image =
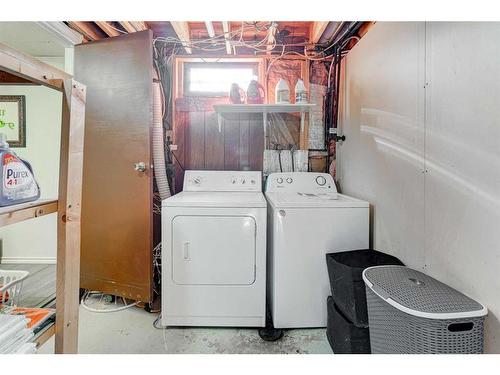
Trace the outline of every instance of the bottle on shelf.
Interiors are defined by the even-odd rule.
[[[304,83],[302,79],[298,79],[298,80],[295,87],[295,103],[299,104],[302,103],[308,103],[307,94],[307,90]]]
[[[290,103],[290,90],[286,81],[282,78],[281,78],[278,82],[275,88],[275,100],[276,104],[283,104]]]

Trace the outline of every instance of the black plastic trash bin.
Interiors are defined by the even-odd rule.
[[[383,265],[404,265],[398,258],[372,249],[363,249],[337,253],[332,253],[326,254],[326,258],[333,300],[343,314],[357,327],[368,327],[368,322],[366,296],[365,286],[362,276],[363,270],[369,267]]]
[[[335,304],[333,299],[330,295],[327,300],[328,315],[326,336],[334,354],[368,354],[371,352],[370,347],[370,343],[369,328],[357,327],[345,317]]]

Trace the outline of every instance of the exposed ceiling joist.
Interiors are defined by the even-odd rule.
[[[145,22],[141,21],[129,21],[129,22],[136,30],[137,31],[143,31],[148,29],[148,28]]]
[[[102,37],[95,29],[93,24],[89,22],[73,21],[71,21],[67,23],[74,29],[82,34],[88,39],[92,41],[93,40],[97,40],[102,39]]]
[[[310,40],[311,43],[318,43],[321,37],[325,31],[329,23],[329,21],[318,21],[313,23],[311,27]]]
[[[177,35],[177,36],[183,43],[183,45],[187,53],[191,55],[192,51],[191,47],[189,47],[190,40],[190,36],[189,31],[188,22],[170,21],[170,23],[172,27]]]
[[[129,33],[133,33],[137,31],[130,21],[119,21],[120,25]]]
[[[222,21],[224,36],[225,41],[226,49],[227,54],[231,55],[232,53],[232,49],[231,45],[229,41],[230,37],[229,33],[230,31],[229,22],[227,21]]]
[[[206,25],[207,32],[210,38],[214,38],[215,36],[215,32],[212,21],[205,21],[205,25]]]
[[[140,31],[147,30],[148,28],[145,23],[146,22],[138,21],[118,21],[121,26],[129,33],[132,33]]]
[[[112,37],[119,36],[121,33],[109,24],[108,22],[104,21],[95,21],[95,22],[108,36]]]

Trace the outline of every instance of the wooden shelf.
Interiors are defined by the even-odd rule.
[[[306,149],[307,145],[305,128],[305,118],[306,112],[310,117],[310,112],[317,104],[303,103],[305,104],[217,104],[213,106],[214,110],[218,115],[218,128],[219,132],[222,132],[222,117],[224,113],[260,113],[263,117],[263,123],[265,148],[267,149],[269,141],[268,136],[268,113],[300,113],[300,132],[301,136],[300,143],[301,149]]]
[[[83,165],[83,147],[85,115],[86,87],[73,79],[70,75],[30,56],[21,53],[0,43],[0,83],[16,83],[42,85],[62,92],[62,113],[58,200],[40,200],[24,204],[0,208],[0,227],[57,212],[57,251],[56,326],[49,327],[37,336],[36,343],[41,344],[55,334],[55,353],[76,353],[78,342],[79,284],[81,205]]]
[[[31,219],[34,218],[44,216],[48,214],[57,212],[58,206],[57,200],[46,200],[42,200],[10,206],[0,208],[0,227]]]
[[[309,112],[316,104],[303,103],[305,104],[217,104],[213,106],[215,111],[218,113],[296,113]]]
[[[50,339],[55,333],[55,322],[53,322],[45,327],[39,332],[35,335],[32,341],[32,342],[36,343],[37,347],[38,348]]]

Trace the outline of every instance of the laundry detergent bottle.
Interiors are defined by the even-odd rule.
[[[32,169],[29,163],[18,156],[10,149],[4,133],[0,133],[0,158],[2,166],[1,171],[0,206],[1,207],[33,201],[40,197],[40,189],[34,177]]]

